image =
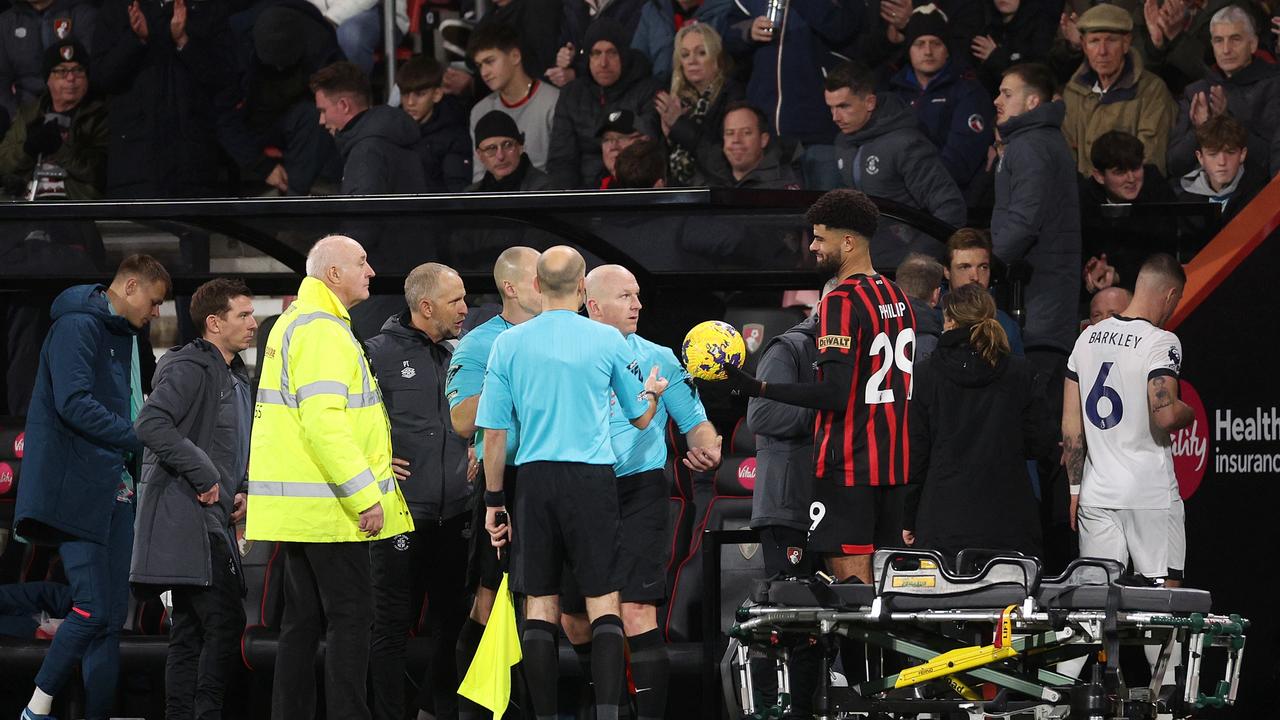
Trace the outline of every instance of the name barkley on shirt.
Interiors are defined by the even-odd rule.
[[[1089,344],[1105,344],[1136,349],[1140,343],[1144,338],[1134,334],[1111,331],[1091,331],[1088,341]]]

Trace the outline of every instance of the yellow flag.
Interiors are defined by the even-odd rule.
[[[511,668],[522,660],[519,635],[514,608],[508,586],[508,576],[504,572],[490,616],[472,662],[458,690],[459,694],[488,709],[498,718],[504,713],[509,703],[511,688]]]

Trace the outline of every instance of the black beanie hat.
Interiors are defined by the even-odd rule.
[[[475,133],[475,145],[478,149],[482,142],[492,137],[513,138],[522,145],[524,142],[524,134],[520,132],[515,120],[509,115],[499,110],[493,110],[481,117],[476,124]]]
[[[44,78],[47,80],[53,69],[62,63],[75,62],[87,70],[89,65],[89,54],[81,44],[72,38],[62,40],[46,49],[43,56],[43,68]]]
[[[915,8],[905,30],[906,43],[909,47],[919,38],[923,36],[935,36],[945,41],[947,37],[948,25],[947,15],[931,3]]]
[[[286,68],[294,66],[302,59],[305,47],[302,36],[307,18],[297,11],[283,6],[273,6],[262,11],[254,22],[252,37],[255,54],[263,64],[277,68]]]
[[[612,43],[624,58],[630,46],[629,36],[624,27],[616,21],[610,18],[600,18],[591,23],[585,34],[582,52],[589,54],[596,43],[603,40]]]

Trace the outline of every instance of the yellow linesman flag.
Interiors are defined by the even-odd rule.
[[[488,709],[498,718],[504,713],[509,703],[511,690],[511,668],[522,660],[522,654],[514,607],[508,587],[508,575],[504,573],[494,603],[493,608],[472,662],[458,690],[459,694]]]

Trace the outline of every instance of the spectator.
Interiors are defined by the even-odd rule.
[[[1082,254],[1090,259],[1085,262],[1085,289],[1090,292],[1114,284],[1132,287],[1144,258],[1159,248],[1168,248],[1178,235],[1178,225],[1175,218],[1163,215],[1156,216],[1129,212],[1106,212],[1103,206],[1177,202],[1176,196],[1155,165],[1143,165],[1144,148],[1140,140],[1124,131],[1111,131],[1100,136],[1091,148],[1091,163],[1094,167],[1088,178],[1081,177],[1080,194],[1083,245]]]
[[[44,720],[51,711],[52,702],[80,666],[85,689],[84,714],[91,718],[107,718],[113,710],[119,669],[119,635],[129,611],[128,567],[134,534],[134,490],[142,448],[132,424],[143,403],[137,333],[154,319],[171,287],[170,275],[158,261],[146,255],[131,255],[123,261],[109,287],[95,284],[75,286],[60,293],[51,310],[53,325],[43,347],[25,427],[25,453],[15,512],[14,533],[35,544],[56,545],[74,597],[74,606],[46,652],[25,717]]]
[[[320,123],[334,135],[343,163],[341,192],[345,195],[408,194],[426,192],[426,183],[422,164],[412,149],[421,137],[417,125],[406,113],[385,105],[371,106],[371,90],[368,79],[358,67],[348,62],[338,62],[321,69],[310,78],[310,88],[314,92]]]
[[[554,187],[563,189],[595,187],[604,174],[597,132],[611,114],[620,110],[631,110],[643,126],[658,127],[653,99],[659,87],[650,74],[644,57],[630,48],[626,30],[615,21],[605,18],[593,22],[585,40],[590,57],[589,72],[564,87],[556,106],[547,170]]]
[[[483,25],[472,34],[468,44],[468,55],[476,65],[481,79],[491,92],[473,107],[470,114],[470,126],[473,137],[478,120],[492,111],[498,110],[510,114],[525,137],[525,150],[536,169],[546,171],[556,107],[561,94],[560,89],[529,74],[526,70],[520,36],[510,27],[498,24]],[[478,182],[484,173],[484,166],[478,155],[473,155],[472,180]],[[529,0],[514,0],[521,3]]]
[[[914,11],[913,6],[925,7],[927,3],[911,0],[866,0],[864,14],[865,18],[857,37],[841,51],[850,58],[872,67],[899,67],[905,64],[903,56],[906,50],[905,31]],[[974,37],[982,31],[984,19],[982,4],[973,0],[935,0],[929,4],[948,18],[949,30],[946,41],[951,57],[965,57],[970,50]]]
[[[77,40],[63,40],[46,50],[43,58],[47,89],[38,97],[23,104],[0,145],[0,175],[20,181],[23,198],[87,200],[100,198],[105,184],[108,134],[105,105],[98,99],[86,99],[89,88],[87,73],[88,55]]]
[[[1180,101],[1168,153],[1169,175],[1181,176],[1195,168],[1195,131],[1211,117],[1220,114],[1230,114],[1249,131],[1250,163],[1266,172],[1274,161],[1269,157],[1272,139],[1280,129],[1280,68],[1273,64],[1255,59],[1259,42],[1254,17],[1237,5],[1229,5],[1216,12],[1209,25],[1215,63],[1204,75],[1187,86]]]
[[[1144,143],[1146,163],[1155,165],[1164,173],[1166,155],[1175,109],[1169,90],[1157,76],[1143,69],[1142,61],[1136,52],[1131,51],[1132,18],[1122,9],[1113,5],[1097,5],[1085,12],[1077,22],[1083,45],[1085,60],[1062,92],[1066,107],[1066,117],[1062,127],[1076,159],[1079,174],[1088,174],[1092,169],[1089,156],[1093,141],[1109,130],[1123,130],[1136,136]]]
[[[1006,144],[995,175],[996,198],[991,227],[994,252],[1015,274],[1019,266],[1030,269],[1030,277],[1024,282],[1026,354],[1044,371],[1053,368],[1058,384],[1076,333],[1081,244],[1078,184],[1070,151],[1060,131],[1064,113],[1063,101],[1052,100],[1055,83],[1050,70],[1043,65],[1017,65],[1006,71],[996,103],[998,131]]]
[[[242,281],[217,278],[201,285],[191,297],[191,315],[202,336],[165,354],[157,364],[153,389],[137,418],[135,429],[145,449],[138,492],[137,527],[128,581],[157,593],[168,589],[172,594],[172,624],[166,661],[166,717],[221,717],[227,685],[238,665],[241,634],[245,626],[240,559],[233,526],[245,517],[250,437],[254,408],[247,371],[239,353],[255,345],[256,324],[251,293]]]
[[[1138,50],[1147,69],[1161,77],[1173,92],[1181,94],[1187,84],[1204,79],[1210,69],[1206,62],[1211,50],[1211,25],[1219,12],[1234,5],[1239,11],[1249,0],[1140,0],[1141,10],[1133,12],[1138,28]],[[1261,18],[1250,19],[1255,25]]]
[[[942,331],[942,323],[937,309],[941,296],[941,285],[946,271],[939,262],[930,256],[913,252],[897,266],[894,279],[909,301],[916,320],[914,358],[917,363],[932,355]]]
[[[916,118],[910,107],[896,94],[875,94],[873,76],[866,66],[848,62],[829,73],[825,81],[825,101],[840,132],[835,142],[841,186],[854,188],[868,195],[889,199],[921,210],[950,225],[962,226],[967,218],[966,205],[959,189],[943,164],[936,149],[919,130]],[[932,249],[932,245],[915,247],[926,241],[900,224],[883,223],[872,242],[873,259],[877,267],[894,267],[912,249]]]
[[[533,166],[524,149],[524,137],[513,119],[505,112],[494,110],[482,117],[476,125],[475,134],[477,152],[486,171],[481,180],[466,189],[470,192],[501,192],[546,190],[551,188],[549,177]]]
[[[1106,319],[1122,313],[1132,301],[1132,293],[1127,289],[1120,287],[1108,287],[1100,290],[1094,294],[1090,302],[1090,312],[1087,324],[1094,325]]]
[[[630,189],[661,188],[666,186],[666,158],[660,144],[654,140],[642,139],[620,152],[615,161],[615,171],[616,181],[612,187],[619,189]]]
[[[615,164],[619,153],[637,142],[650,138],[648,134],[637,125],[635,113],[628,110],[617,110],[608,115],[597,134],[601,144],[601,156],[604,174],[598,185],[598,189],[607,189],[615,185]]]
[[[220,101],[218,133],[222,146],[245,174],[285,195],[309,195],[317,181],[336,184],[341,178],[341,164],[333,139],[318,123],[318,113],[307,80],[323,66],[343,59],[332,25],[306,0],[282,0],[259,11],[248,11],[232,19],[233,26],[246,26],[236,34],[239,82],[229,86]],[[268,147],[279,150],[280,158],[268,154]]]
[[[419,55],[413,57],[400,67],[396,75],[396,83],[400,91],[401,107],[417,124],[420,135],[414,148],[421,160],[427,192],[455,192],[463,190],[471,181],[472,152],[465,111],[457,98],[445,95],[442,85],[445,68],[431,56]]]
[[[1021,358],[1011,357],[1008,341],[995,317],[995,303],[987,292],[972,284],[955,289],[943,299],[944,332],[933,355],[915,366],[909,431],[911,456],[903,538],[907,545],[937,550],[952,558],[964,548],[1002,548],[1040,557],[1042,546],[1038,507],[1026,460],[1047,458],[1057,442],[1056,429],[1035,380],[1035,366]]]
[[[766,118],[760,110],[742,101],[729,105],[723,119],[723,144],[704,142],[699,154],[699,165],[704,168],[694,182],[698,184],[724,187],[754,189],[800,189],[800,179],[786,159],[780,145],[771,141]]]
[[[991,283],[992,245],[988,232],[972,228],[960,228],[948,238],[944,263],[944,275],[950,289],[955,289],[975,282],[989,291]],[[1020,357],[1024,355],[1021,329],[1017,322],[998,306],[994,314],[1005,333],[1013,356]]]
[[[489,36],[498,25],[511,29],[519,29],[517,43],[521,54],[520,61],[526,75],[531,78],[542,78],[547,71],[555,66],[562,19],[563,0],[492,0],[469,37],[467,59],[475,61],[470,42],[481,34]]]
[[[226,23],[227,3],[175,0],[169,3],[137,2],[133,0],[105,0],[97,21],[92,50],[93,87],[107,94],[108,122],[111,130],[107,171],[107,197],[120,198],[200,197],[223,194],[219,181],[220,159],[216,131],[217,115],[214,98],[234,82]]]
[[[1177,191],[1179,199],[1201,201],[1208,200],[1222,205],[1222,225],[1231,221],[1267,183],[1267,176],[1251,169],[1246,163],[1248,153],[1247,142],[1247,131],[1229,115],[1218,115],[1205,122],[1196,132],[1197,144],[1196,157],[1200,166],[1180,178]]]
[[[338,42],[345,57],[367,75],[372,72],[374,65],[374,55],[383,46],[383,10],[381,0],[309,0],[336,29]],[[396,1],[395,6],[395,30],[399,36],[409,30],[409,20],[406,10],[406,3]]]
[[[774,27],[767,16],[768,0],[743,0],[736,3],[730,18],[731,29],[725,34],[729,52],[751,70],[747,85],[747,100],[755,107],[762,109],[770,120],[772,134],[789,147],[800,144],[804,187],[811,190],[829,190],[839,185],[834,139],[837,129],[823,108],[823,74],[844,59],[836,51],[852,41],[863,24],[861,3],[814,0],[790,0],[781,27]],[[786,88],[785,101],[781,88]]]
[[[606,34],[617,33],[615,47],[620,55],[625,55],[632,46],[632,41],[646,0],[612,0],[608,2],[598,2],[594,0],[563,0],[559,42],[555,66],[547,70],[546,75],[552,83],[562,88],[575,79],[589,73],[593,54],[594,38],[598,39],[602,30],[599,25],[604,24],[613,26]],[[650,71],[646,61],[645,72]],[[640,57],[644,57],[643,53],[636,52]]]
[[[687,185],[697,172],[697,155],[700,145],[706,142],[719,144],[723,118],[728,104],[742,98],[741,89],[730,75],[730,61],[722,46],[721,37],[710,24],[696,23],[684,27],[676,34],[670,92],[658,91],[655,101],[663,132],[670,144],[669,177],[673,185]]]
[[[22,106],[41,97],[45,91],[44,54],[49,47],[61,41],[72,39],[78,41],[83,48],[90,49],[98,11],[93,4],[76,0],[18,0],[0,14],[0,132],[6,131]]]
[[[942,12],[925,6],[914,11],[906,29],[909,63],[891,78],[890,89],[911,104],[921,129],[938,149],[942,163],[962,192],[986,166],[988,150],[994,141],[993,126],[994,109],[989,94],[964,65],[964,58],[952,59],[945,43],[948,25]]]
[[[996,92],[1004,71],[1013,64],[1046,61],[1058,29],[1061,4],[1048,0],[987,0],[985,33],[974,37],[969,51],[978,63],[978,78],[993,96]]]
[[[720,38],[728,29],[729,17],[734,8],[732,0],[647,0],[642,6],[639,22],[632,40],[632,47],[644,54],[651,64],[654,76],[661,80],[673,75],[683,54],[680,42],[681,31],[689,27],[697,27],[705,31],[697,34],[715,35],[717,46]],[[720,59],[720,53],[703,52],[715,59]],[[708,40],[707,49],[711,46]]]

